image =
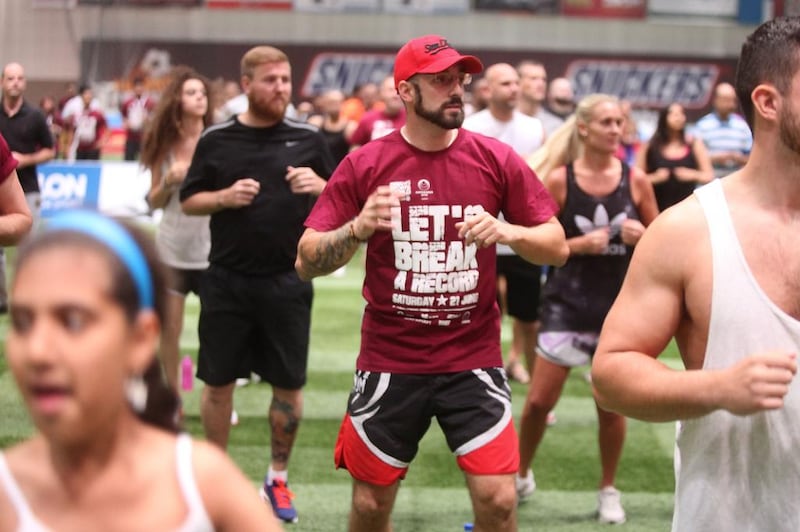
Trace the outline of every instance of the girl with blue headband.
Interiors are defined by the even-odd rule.
[[[37,432],[33,437],[0,453],[0,530],[178,530],[188,532],[218,530],[280,530],[270,510],[258,497],[255,487],[225,454],[212,445],[194,441],[186,434],[179,434],[174,422],[177,398],[164,381],[156,353],[164,313],[165,277],[151,242],[141,232],[96,213],[66,212],[51,219],[44,231],[20,247],[15,278],[11,286],[11,324],[6,347],[7,360]]]

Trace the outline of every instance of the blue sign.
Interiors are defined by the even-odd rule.
[[[47,217],[59,210],[79,208],[97,210],[102,167],[100,163],[90,162],[79,162],[73,163],[58,161],[37,166],[41,195],[41,216]]]

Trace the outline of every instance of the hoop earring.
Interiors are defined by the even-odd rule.
[[[137,413],[143,413],[146,407],[148,396],[148,388],[141,375],[136,375],[128,378],[125,384],[125,393],[128,401],[132,409]]]

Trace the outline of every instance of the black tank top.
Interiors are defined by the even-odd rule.
[[[622,161],[622,176],[616,189],[607,196],[599,197],[589,195],[578,186],[572,164],[567,165],[567,192],[564,205],[558,217],[568,238],[580,236],[600,227],[611,227],[611,237],[607,248],[602,255],[571,255],[566,264],[559,268],[552,269],[543,289],[541,314],[542,331],[599,332],[606,315],[620,288],[628,266],[632,249],[623,243],[621,237],[621,224],[626,219],[640,220],[632,198],[630,188],[630,167]]]
[[[673,169],[679,167],[684,167],[697,170],[699,166],[691,146],[687,146],[686,154],[682,157],[677,159],[666,158],[660,150],[648,149],[646,156],[646,172],[651,173],[660,168],[666,168],[670,171],[668,180],[653,185],[655,194],[660,212],[691,195],[697,184],[693,182],[680,181],[676,178]]]

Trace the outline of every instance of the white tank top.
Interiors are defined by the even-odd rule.
[[[195,481],[192,464],[192,440],[188,434],[184,433],[178,436],[176,441],[177,475],[182,493],[189,509],[188,516],[182,525],[178,527],[177,532],[213,532],[214,528],[208,516]],[[18,520],[17,532],[50,532],[51,530],[36,518],[8,467],[2,452],[0,450],[0,484],[7,494],[16,513]]]
[[[211,244],[209,222],[211,217],[206,215],[201,216],[187,215],[182,212],[180,203],[178,189],[171,194],[167,203],[163,209],[163,214],[156,233],[156,244],[159,255],[164,263],[173,268],[195,270],[205,270],[209,264],[208,260]],[[171,157],[164,162],[163,172],[168,171],[171,161]]]
[[[800,531],[800,381],[795,376],[782,409],[740,417],[724,411],[718,411],[700,418],[680,422],[676,448],[676,492],[673,531]],[[736,234],[719,179],[695,191],[704,211],[709,229],[713,264],[713,283],[708,342],[705,354],[704,370],[729,367],[747,355],[773,349],[800,351],[800,323],[776,306],[760,288],[747,263]]]

